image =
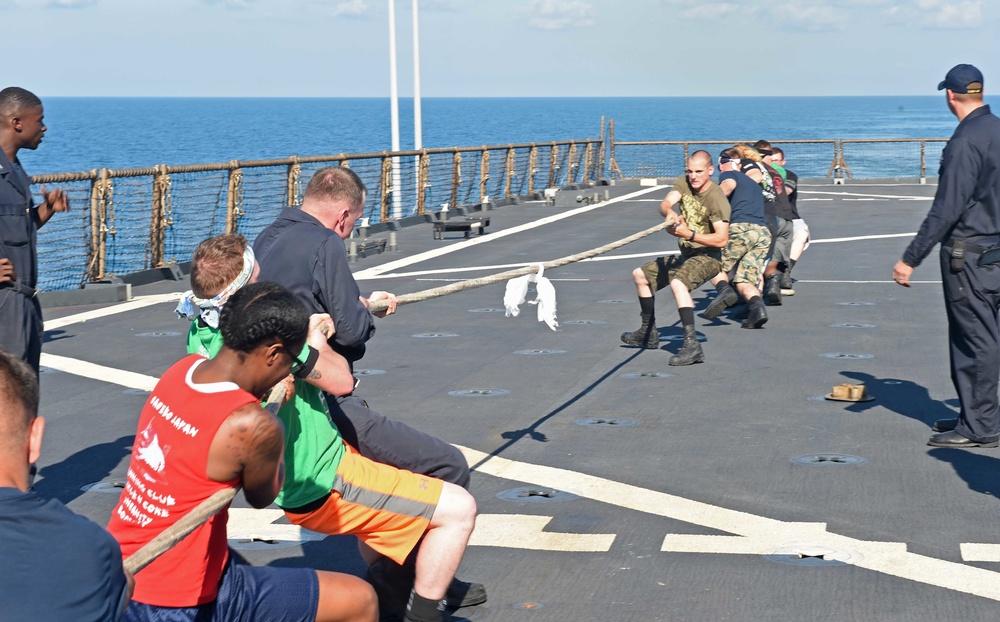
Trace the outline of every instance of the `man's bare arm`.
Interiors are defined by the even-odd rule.
[[[334,334],[334,324],[329,314],[315,314],[310,317],[310,323],[307,344],[319,353],[313,368],[304,378],[307,382],[332,395],[341,396],[350,394],[354,387],[354,378],[351,372],[349,364],[344,357],[329,347],[329,340]]]
[[[681,199],[681,193],[675,190],[670,190],[660,205],[659,210],[662,216],[669,219],[671,215],[676,216],[675,212],[673,210],[673,206],[677,204]]]

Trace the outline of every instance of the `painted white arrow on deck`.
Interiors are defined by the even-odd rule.
[[[469,546],[489,546],[520,549],[577,552],[607,552],[616,538],[615,534],[580,534],[545,532],[544,529],[553,517],[530,515],[496,515],[486,514],[477,516],[476,526],[469,542]]]

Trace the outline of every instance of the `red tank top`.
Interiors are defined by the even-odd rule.
[[[196,384],[191,381],[192,372],[206,359],[192,354],[176,363],[162,375],[141,413],[124,489],[117,507],[113,510],[108,529],[120,543],[123,557],[129,556],[217,491],[239,486],[240,478],[222,484],[207,477],[207,462],[211,444],[222,423],[236,410],[258,400],[232,382]],[[133,600],[154,606],[189,607],[215,600],[222,572],[228,557],[226,534],[228,506],[136,575]]]

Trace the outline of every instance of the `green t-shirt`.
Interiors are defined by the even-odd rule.
[[[321,498],[332,490],[337,468],[345,451],[344,443],[337,428],[333,425],[323,391],[303,380],[295,379],[295,396],[280,408],[278,416],[284,425],[286,438],[285,457],[285,479],[284,484],[275,502],[281,507],[294,508],[306,505]],[[187,347],[188,353],[212,357],[221,349],[223,341],[220,331],[194,320],[188,334]],[[309,352],[307,347],[302,350],[298,358],[300,362],[305,362]]]
[[[785,169],[780,165],[773,163],[769,164],[774,170],[778,172],[782,179],[783,180],[787,180],[787,173]]]

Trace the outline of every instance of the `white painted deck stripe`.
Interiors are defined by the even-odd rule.
[[[535,228],[610,205],[635,198],[668,187],[666,186],[654,186],[605,201],[560,213],[528,223],[483,236],[479,236],[457,243],[370,268],[354,273],[355,279],[360,281],[373,278],[388,271],[397,269],[484,243]]]
[[[52,330],[73,324],[134,310],[149,306],[166,302],[176,302],[180,297],[180,293],[171,293],[167,294],[143,296],[136,297],[127,302],[77,314],[45,321],[44,330]]]
[[[151,391],[154,387],[158,379],[154,377],[100,365],[81,360],[42,352],[40,362],[41,367],[49,368],[100,381],[115,384],[129,388]]]
[[[665,551],[707,553],[763,554],[782,547],[809,546],[852,551],[860,554],[849,563],[860,567],[909,580],[1000,601],[1000,573],[908,552],[906,543],[866,541],[828,532],[825,523],[784,522],[743,512],[719,507],[607,479],[556,468],[519,462],[489,455],[469,448],[458,446],[470,464],[478,464],[476,471],[504,479],[553,488],[615,506],[716,529],[735,536],[706,536],[667,534],[661,548]]]

